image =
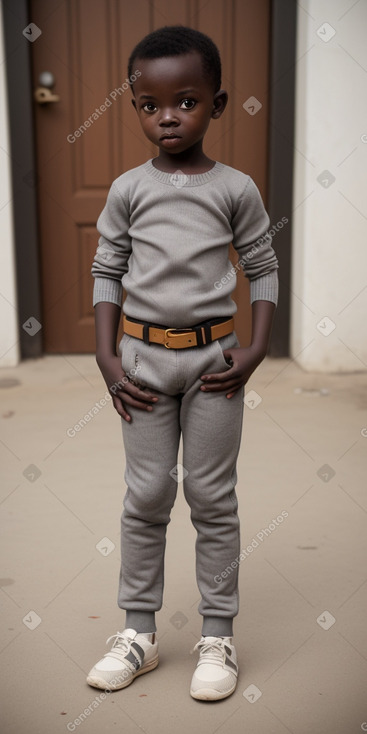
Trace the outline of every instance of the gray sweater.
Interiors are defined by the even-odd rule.
[[[98,219],[97,228],[101,235],[92,267],[94,279],[93,307],[100,300],[122,305],[122,287],[127,292],[123,310],[126,316],[156,324],[182,328],[213,318],[231,316],[237,309],[231,297],[241,267],[250,281],[250,301],[267,300],[277,303],[278,278],[277,274],[278,262],[268,234],[269,220],[257,187],[249,176],[218,161],[207,173],[185,175],[179,171],[175,174],[158,171],[151,160],[124,173],[113,182],[105,206]],[[239,255],[239,264],[234,268],[228,257],[228,249],[231,242]]]

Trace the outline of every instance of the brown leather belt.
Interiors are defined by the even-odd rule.
[[[205,345],[211,342],[231,333],[234,329],[234,317],[215,324],[215,319],[193,327],[185,329],[181,329],[157,327],[149,324],[130,320],[124,315],[123,318],[123,328],[125,333],[136,338],[143,340],[148,344],[150,342],[162,345],[169,349],[179,349]]]

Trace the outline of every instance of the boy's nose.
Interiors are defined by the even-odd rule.
[[[179,121],[175,111],[171,109],[164,109],[166,110],[162,110],[159,122],[160,125],[165,125],[163,126],[174,124],[179,124]]]

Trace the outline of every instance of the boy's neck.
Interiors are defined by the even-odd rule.
[[[174,173],[179,170],[188,175],[204,173],[212,169],[216,162],[205,155],[200,144],[200,148],[195,146],[180,153],[176,154],[171,154],[164,151],[160,150],[158,155],[152,162],[155,168],[163,172]]]

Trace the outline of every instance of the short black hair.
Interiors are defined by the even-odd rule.
[[[220,90],[221,84],[221,61],[219,52],[217,47],[211,38],[201,32],[186,26],[178,25],[174,26],[164,26],[148,34],[136,45],[131,54],[128,63],[128,79],[133,92],[133,83],[129,81],[133,74],[133,67],[136,59],[155,59],[164,57],[175,56],[196,51],[201,55],[202,59],[203,72],[213,89],[213,94]]]

